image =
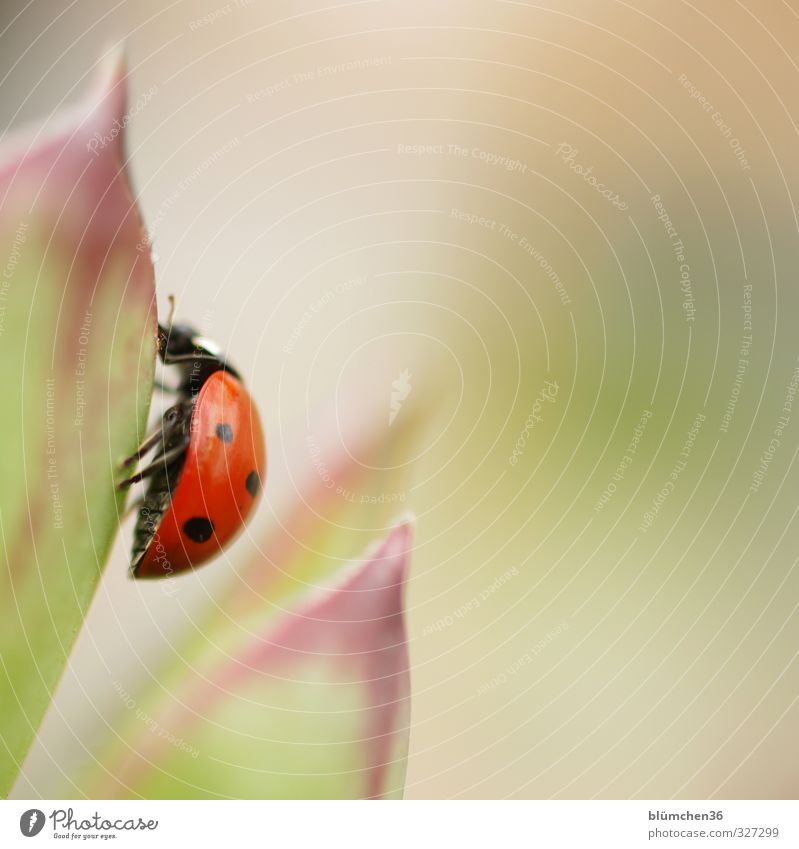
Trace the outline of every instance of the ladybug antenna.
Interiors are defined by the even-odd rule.
[[[163,358],[166,352],[172,332],[173,320],[175,309],[175,299],[173,294],[168,295],[169,311],[166,325],[162,325],[159,320],[158,325],[158,345],[159,355]]]
[[[173,294],[168,295],[169,308],[169,312],[167,322],[167,327],[171,328],[173,321],[174,314],[175,310],[175,298]]]

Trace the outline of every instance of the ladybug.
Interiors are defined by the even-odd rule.
[[[167,326],[158,325],[157,351],[162,364],[178,369],[179,383],[173,391],[178,400],[166,410],[158,428],[122,466],[128,467],[156,448],[151,463],[119,484],[121,490],[147,479],[144,497],[135,506],[139,512],[134,529],[130,571],[134,578],[160,578],[187,571],[211,559],[239,534],[258,502],[266,472],[266,454],[263,432],[258,412],[239,375],[214,344],[188,326],[172,323],[171,316]]]

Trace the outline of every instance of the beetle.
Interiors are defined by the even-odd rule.
[[[126,490],[139,481],[148,481],[143,498],[134,505],[138,515],[133,533],[130,573],[135,578],[161,578],[184,572],[211,559],[233,540],[243,528],[258,502],[266,472],[266,449],[259,413],[241,378],[216,345],[188,325],[171,323],[175,302],[170,298],[172,309],[167,326],[158,324],[157,353],[162,363],[178,370],[179,381],[174,391],[177,401],[166,410],[158,427],[121,466],[128,468],[154,450],[151,463],[118,484],[119,489]]]

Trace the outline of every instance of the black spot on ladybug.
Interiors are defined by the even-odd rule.
[[[233,438],[233,431],[230,425],[226,423],[216,425],[216,434],[220,441],[224,443],[230,443]]]
[[[260,478],[257,471],[253,470],[247,476],[245,484],[247,490],[252,497],[256,496],[260,488]]]
[[[193,541],[197,543],[202,543],[207,541],[212,536],[214,529],[213,523],[207,517],[195,517],[186,521],[183,526],[184,533]]]

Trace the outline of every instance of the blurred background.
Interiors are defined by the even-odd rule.
[[[125,523],[78,644],[14,796],[69,795],[69,783],[120,711],[119,687],[132,694],[151,680],[181,634],[222,598],[244,562],[270,558],[278,539],[293,539],[297,505],[305,505],[318,536],[301,538],[308,570],[279,576],[298,591],[321,582],[327,566],[351,558],[407,510],[418,519],[406,605],[414,697],[406,797],[794,798],[798,785],[797,453],[799,449],[798,221],[796,212],[799,18],[794,3],[574,0],[275,2],[255,0],[51,4],[5,0],[0,15],[0,125],[4,130],[48,118],[85,92],[108,46],[124,39],[129,67],[128,166],[154,245],[160,310],[174,292],[180,319],[193,322],[229,352],[262,408],[271,460],[264,502],[249,531],[213,566],[164,587],[135,584],[125,578],[131,529]],[[342,457],[351,457],[359,473],[345,484],[334,476]],[[322,484],[329,497],[312,502],[306,494]]]

